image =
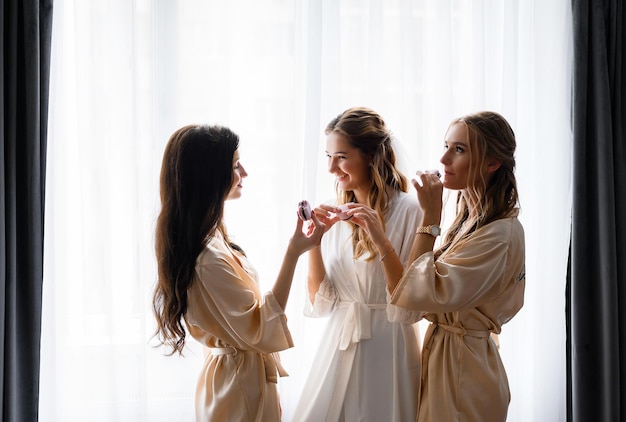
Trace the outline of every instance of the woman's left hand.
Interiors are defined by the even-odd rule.
[[[356,203],[350,203],[348,207],[347,215],[351,216],[350,221],[362,228],[369,236],[376,245],[386,244],[387,238],[382,225],[381,219],[379,218],[378,213],[367,205]]]
[[[430,173],[418,171],[415,178],[411,180],[411,182],[416,191],[418,200],[423,213],[423,224],[439,224],[441,220],[443,204],[443,185],[438,175]]]

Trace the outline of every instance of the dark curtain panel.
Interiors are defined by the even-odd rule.
[[[623,0],[572,0],[574,53],[573,93],[573,182],[574,180],[570,261],[567,285],[568,363],[568,421],[626,421],[626,180],[625,129],[626,121],[625,12]]]
[[[0,48],[2,80],[0,100],[0,134],[2,141],[0,148],[1,171],[0,179],[0,329],[2,336],[0,351],[0,373],[2,377],[2,393],[0,397],[0,407],[3,421],[12,422],[38,421],[39,371],[43,264],[44,202],[45,168],[52,13],[52,0],[3,0],[0,6],[0,13],[2,25]]]

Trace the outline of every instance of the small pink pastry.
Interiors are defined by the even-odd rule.
[[[311,219],[311,216],[312,212],[311,207],[308,201],[307,200],[303,200],[299,202],[298,207],[298,216],[299,216],[301,220],[306,221]]]
[[[423,173],[426,174],[433,174],[437,176],[439,178],[441,178],[441,173],[436,169],[432,169],[428,170],[424,170]]]
[[[348,205],[352,203],[347,203],[337,207],[339,210],[339,212],[335,214],[342,220],[347,220],[353,217],[351,216],[353,215],[348,215],[347,212],[349,210],[349,206]]]

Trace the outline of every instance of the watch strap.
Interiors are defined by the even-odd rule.
[[[418,228],[416,232],[416,234],[428,234],[434,237],[436,237],[440,235],[440,227],[437,225],[429,225],[427,226],[423,226]]]

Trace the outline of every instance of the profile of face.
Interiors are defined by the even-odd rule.
[[[446,133],[444,141],[444,152],[440,160],[444,167],[444,174],[442,178],[443,186],[448,189],[455,190],[462,190],[472,186],[476,186],[480,180],[487,181],[495,170],[500,166],[499,161],[486,159],[480,165],[472,163],[472,147],[475,151],[477,147],[471,143],[468,126],[463,122],[458,121],[451,124]],[[477,158],[479,155],[476,150],[473,156]]]
[[[240,162],[240,156],[239,149],[234,151],[232,163],[233,178],[233,182],[230,190],[226,199],[229,200],[240,198],[242,194],[243,184],[243,179],[248,176],[247,172],[243,166]]]
[[[369,170],[369,164],[359,149],[351,145],[347,137],[337,132],[332,132],[327,135],[326,146],[326,153],[328,160],[328,171],[335,176],[339,189],[343,191],[356,191],[360,189],[367,189],[371,185]]]
[[[444,140],[444,152],[440,160],[444,167],[444,173],[442,178],[443,186],[448,189],[457,190],[465,189],[468,183],[470,163],[470,155],[469,134],[467,126],[463,123],[459,122],[455,122],[447,130]]]

